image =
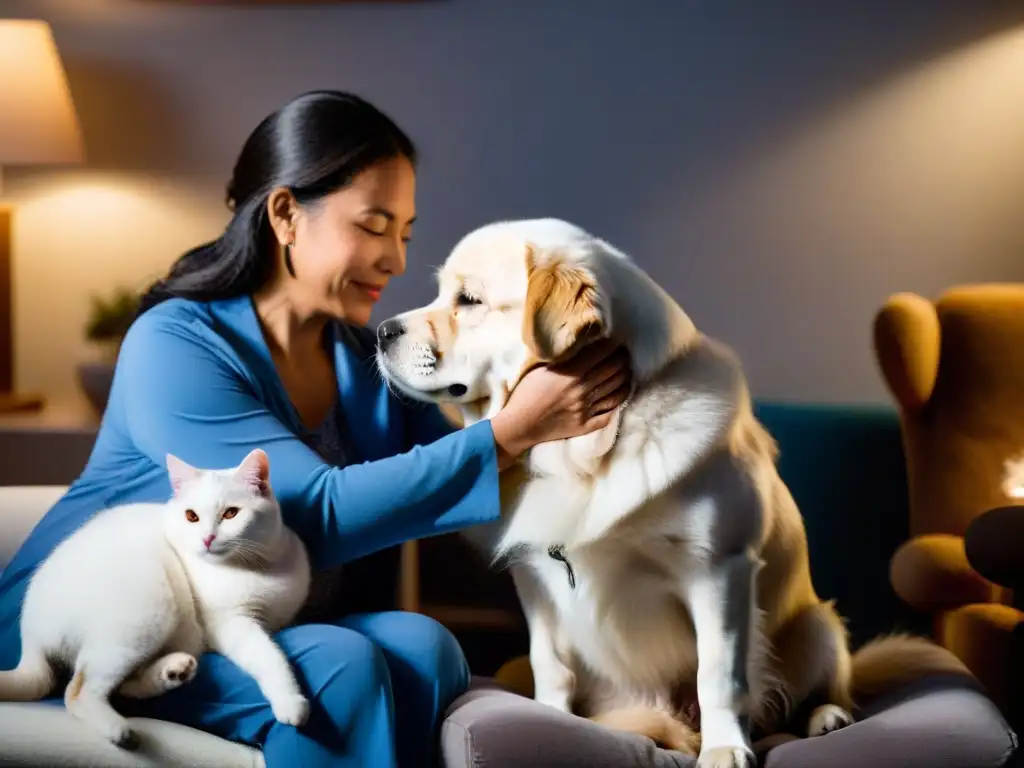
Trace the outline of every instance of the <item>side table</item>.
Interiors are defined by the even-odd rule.
[[[49,405],[38,411],[0,414],[0,486],[69,484],[78,476],[88,460],[99,426],[99,421],[85,406],[63,405]]]

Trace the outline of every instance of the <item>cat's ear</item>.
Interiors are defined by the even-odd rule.
[[[193,480],[199,476],[202,471],[190,465],[181,459],[171,454],[167,454],[166,461],[170,483],[173,493],[177,494],[183,485]]]
[[[261,496],[267,496],[269,492],[269,460],[267,454],[262,449],[254,449],[243,460],[236,470],[235,476],[246,485]]]

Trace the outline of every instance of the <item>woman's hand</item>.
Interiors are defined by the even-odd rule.
[[[578,436],[595,431],[609,424],[616,409],[624,402],[630,391],[631,379],[628,352],[611,341],[603,340],[589,345],[565,363],[537,368],[531,371],[519,382],[506,405],[492,420],[492,427],[499,450],[499,467],[503,469],[510,465],[523,453],[539,443]]]

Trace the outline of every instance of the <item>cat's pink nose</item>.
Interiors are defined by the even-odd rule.
[[[209,549],[216,536],[214,534],[210,534],[203,538],[203,542],[206,548]]]

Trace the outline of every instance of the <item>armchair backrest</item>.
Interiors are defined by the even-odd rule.
[[[835,599],[838,611],[847,619],[852,641],[858,644],[874,636],[898,629],[928,631],[896,596],[889,583],[889,562],[894,552],[909,536],[909,507],[906,470],[898,414],[894,408],[869,405],[846,405],[758,402],[755,412],[780,446],[779,471],[800,508],[807,529],[813,582],[822,599]]]

